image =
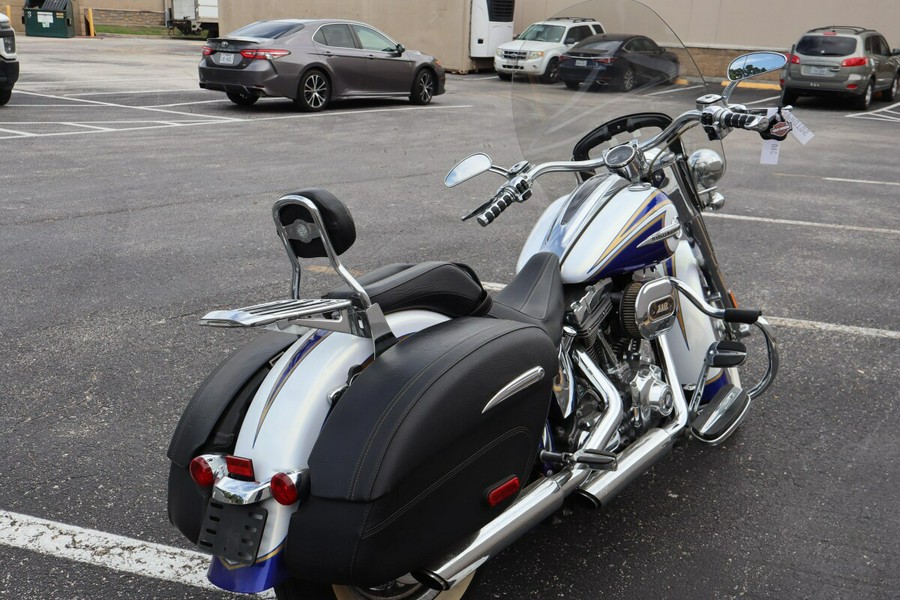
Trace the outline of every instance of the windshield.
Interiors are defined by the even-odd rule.
[[[856,38],[843,36],[826,36],[805,36],[797,43],[796,52],[803,55],[824,56],[847,56],[855,52],[857,42]]]
[[[535,41],[556,43],[560,42],[565,31],[565,28],[561,26],[540,24],[533,24],[524,31],[517,39],[521,41]]]
[[[646,36],[660,48],[642,45],[640,50],[628,47],[626,52],[612,52],[590,56],[574,56],[572,51],[560,58],[558,82],[554,84],[543,83],[539,78],[515,78],[510,84],[512,113],[520,148],[524,158],[533,164],[572,159],[574,147],[582,137],[604,123],[633,113],[663,113],[673,118],[696,107],[696,98],[708,93],[722,93],[720,86],[708,87],[693,59],[678,37],[656,13],[644,5],[632,0],[591,0],[571,6],[555,17],[593,18],[603,24],[604,30],[617,39],[599,43],[612,50],[634,35]],[[538,180],[538,186],[551,200],[572,190],[572,174],[550,174]],[[710,148],[724,155],[721,142],[710,142],[700,126],[683,135],[682,141],[688,154],[699,148]],[[616,136],[611,141],[590,151],[590,158],[600,157],[606,148],[635,139],[644,140],[660,132],[660,128],[648,128]],[[725,72],[709,74],[721,77]]]
[[[295,21],[285,21],[272,20],[268,21],[258,21],[236,30],[227,35],[231,37],[271,38],[275,39],[289,32],[301,29],[304,25]]]

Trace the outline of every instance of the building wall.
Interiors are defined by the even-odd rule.
[[[86,9],[90,8],[94,10],[94,19],[96,23],[132,26],[133,25],[164,25],[164,10],[167,5],[166,0],[78,0],[73,2],[73,13],[75,17],[76,35],[85,35],[84,29],[83,16]],[[27,0],[0,0],[0,9],[5,13],[9,7],[9,15],[13,26],[17,33],[24,33],[24,27],[22,23],[23,8]]]

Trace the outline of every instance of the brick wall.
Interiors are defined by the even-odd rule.
[[[165,13],[161,11],[133,10],[123,9],[101,9],[93,8],[93,18],[95,24],[125,26],[165,26]]]

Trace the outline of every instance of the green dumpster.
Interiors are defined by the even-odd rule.
[[[24,7],[23,21],[26,35],[31,36],[68,38],[75,36],[74,20],[72,3],[68,0],[27,0]]]

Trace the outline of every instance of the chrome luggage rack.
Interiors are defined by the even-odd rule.
[[[231,310],[211,311],[200,319],[200,325],[218,327],[255,327],[298,335],[302,335],[312,329],[321,329],[349,334],[373,340],[375,355],[379,354],[391,346],[396,340],[379,305],[372,302],[362,286],[341,263],[330,239],[320,211],[314,201],[299,195],[288,195],[281,198],[273,207],[273,215],[278,233],[288,253],[293,268],[292,287],[292,299],[278,300]],[[301,266],[297,255],[291,250],[290,239],[306,242],[315,238],[320,238],[333,268],[353,292],[351,299],[299,299]],[[307,210],[315,222],[309,223],[299,219],[288,225],[282,225],[279,216],[280,209],[289,204],[298,205]]]

